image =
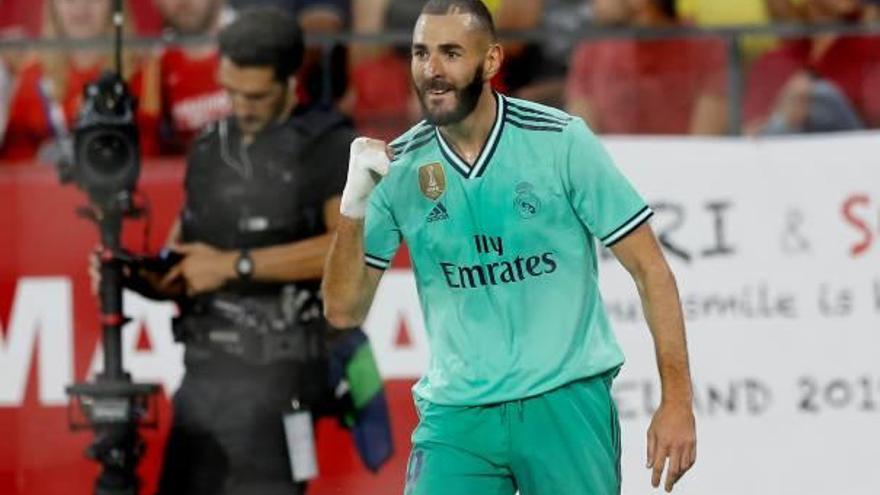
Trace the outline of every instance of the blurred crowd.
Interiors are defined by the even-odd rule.
[[[591,27],[672,28],[679,26],[739,26],[794,23],[814,25],[880,23],[880,0],[487,0],[500,31],[540,31],[544,41],[505,41],[506,66],[493,82],[501,92],[556,106],[583,117],[596,132],[604,134],[672,134],[724,135],[733,132],[767,135],[880,128],[880,36],[823,34],[795,39],[750,34],[739,39],[738,67],[742,76],[741,98],[731,99],[731,51],[724,38],[696,37],[577,39]],[[330,105],[350,116],[361,133],[388,140],[419,119],[419,107],[410,88],[408,45],[359,41],[348,44],[333,41],[335,33],[375,34],[410,31],[423,3],[415,0],[125,0],[127,35],[164,38],[162,49],[124,49],[124,73],[138,101],[137,121],[145,157],[182,155],[203,126],[230,111],[226,95],[215,79],[218,57],[214,44],[174,44],[176,37],[200,36],[209,39],[243,7],[272,5],[294,14],[306,32],[326,41],[311,46],[298,77],[297,95],[300,106]],[[59,142],[71,133],[86,83],[114,64],[108,51],[63,44],[111,35],[113,0],[0,0],[0,39],[48,39],[62,41],[51,49],[0,49],[0,166],[54,161],[59,155]],[[730,129],[732,101],[740,101],[741,129]]]

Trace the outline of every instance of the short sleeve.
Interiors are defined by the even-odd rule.
[[[577,215],[588,230],[606,246],[610,247],[644,223],[653,213],[639,194],[627,179],[614,164],[610,156],[598,139],[587,127],[582,119],[575,118],[566,129],[568,144],[567,155],[565,159],[565,181],[570,201]]]
[[[401,232],[391,210],[390,205],[380,184],[371,194],[365,220],[365,244],[364,248],[365,254],[365,261],[367,265],[377,269],[384,270],[390,266],[391,261],[398,249],[401,241]]]

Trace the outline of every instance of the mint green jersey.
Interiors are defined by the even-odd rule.
[[[432,355],[425,376],[415,385],[415,394],[431,402],[448,405],[480,405],[531,397],[585,377],[597,375],[622,365],[623,356],[610,327],[598,289],[597,240],[610,247],[648,219],[652,213],[581,119],[545,106],[496,94],[497,117],[482,151],[471,166],[458,155],[436,127],[421,122],[391,144],[395,152],[390,171],[372,193],[365,223],[365,253],[368,266],[385,270],[403,239],[408,244]]]

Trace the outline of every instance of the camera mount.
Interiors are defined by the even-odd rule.
[[[73,431],[89,429],[95,432],[95,440],[84,453],[87,457],[101,463],[102,469],[94,485],[94,495],[137,495],[140,487],[137,466],[144,452],[145,445],[138,432],[139,427],[156,427],[158,420],[157,394],[160,385],[135,383],[124,369],[121,340],[122,328],[128,321],[123,312],[122,295],[123,277],[120,238],[124,218],[140,215],[140,211],[134,204],[133,197],[140,171],[140,155],[135,114],[135,103],[122,77],[122,0],[115,0],[114,22],[116,72],[106,74],[86,86],[83,105],[73,132],[73,154],[58,167],[62,182],[73,182],[88,195],[91,205],[77,209],[78,215],[94,222],[100,231],[100,322],[102,327],[103,369],[92,381],[72,384],[66,390],[71,399],[68,405],[69,424]]]

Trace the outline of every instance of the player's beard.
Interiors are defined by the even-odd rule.
[[[445,126],[455,124],[463,120],[472,113],[476,107],[483,89],[483,67],[481,63],[477,68],[471,81],[462,88],[457,88],[450,83],[442,80],[434,79],[425,83],[420,87],[416,84],[416,89],[424,118],[432,125],[439,126]],[[434,89],[450,89],[455,93],[456,107],[450,111],[432,112],[426,102],[426,93]]]

